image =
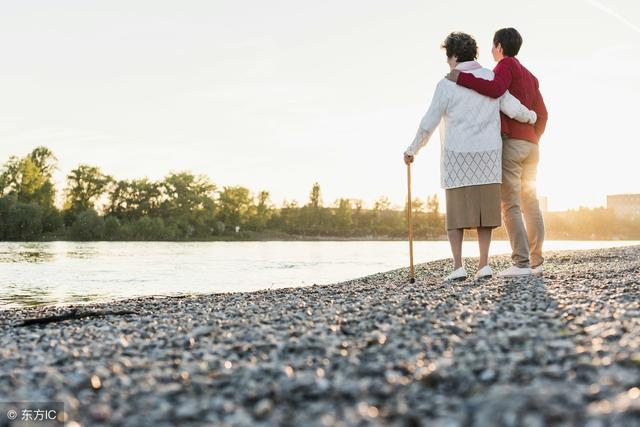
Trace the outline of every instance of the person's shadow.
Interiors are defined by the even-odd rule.
[[[449,360],[440,376],[448,380],[442,390],[454,400],[463,399],[456,419],[466,426],[553,425],[582,425],[592,418],[625,423],[640,422],[640,391],[636,388],[640,383],[640,364],[631,356],[638,353],[638,342],[624,338],[639,337],[615,318],[638,301],[638,294],[626,289],[629,304],[617,304],[610,296],[620,294],[620,287],[608,287],[606,271],[615,271],[614,264],[610,270],[604,265],[599,273],[571,267],[577,261],[560,256],[546,264],[552,266],[546,276],[515,279],[491,279],[483,284],[467,283],[455,287],[455,291],[472,295],[464,301],[470,311],[480,313],[471,327],[471,332],[444,353]],[[436,410],[434,416],[447,417],[448,408],[441,412]],[[485,290],[473,289],[481,285]],[[636,389],[638,396],[631,396]],[[561,267],[552,267],[555,262]],[[603,262],[611,259],[605,256]]]

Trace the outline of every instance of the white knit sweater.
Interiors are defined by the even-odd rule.
[[[501,156],[502,146],[499,111],[516,120],[527,123],[536,123],[536,113],[529,110],[507,91],[499,100],[481,95],[470,89],[461,86],[444,78],[438,83],[429,109],[420,122],[420,126],[412,144],[406,149],[405,154],[414,155],[426,144],[438,125],[440,123],[441,155],[441,186],[445,189],[502,182]],[[491,81],[494,76],[492,71],[482,67],[475,61],[459,63],[456,68],[463,72],[472,72],[475,76]]]

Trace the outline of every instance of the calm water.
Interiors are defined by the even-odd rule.
[[[334,283],[408,265],[408,242],[355,242],[200,242],[196,243],[150,242],[107,242],[87,243],[67,242],[33,243],[0,242],[0,309],[28,305],[105,301],[135,296],[240,291]],[[448,242],[415,242],[414,253],[416,263],[450,257]],[[640,242],[564,241],[545,241],[545,250],[601,248],[636,244]],[[510,253],[507,241],[492,242],[492,254]],[[465,242],[464,256],[478,256],[476,242]]]

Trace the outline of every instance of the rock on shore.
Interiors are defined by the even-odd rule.
[[[547,254],[545,277],[445,284],[441,280],[450,270],[449,260],[418,265],[416,283],[409,285],[405,268],[334,285],[242,293],[203,295],[178,298],[138,298],[115,303],[81,306],[80,310],[133,310],[136,314],[67,320],[40,326],[16,326],[25,318],[66,313],[70,307],[48,307],[0,311],[0,401],[64,401],[71,426],[267,425],[320,426],[400,425],[405,426],[640,426],[640,246],[626,248]],[[495,270],[508,265],[507,257],[493,259]]]

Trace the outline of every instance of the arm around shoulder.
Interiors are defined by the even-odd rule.
[[[486,80],[475,76],[471,73],[462,72],[457,79],[457,84],[468,88],[474,90],[480,94],[494,98],[498,98],[504,94],[512,83],[512,71],[510,62],[503,60],[495,67],[493,80]]]

